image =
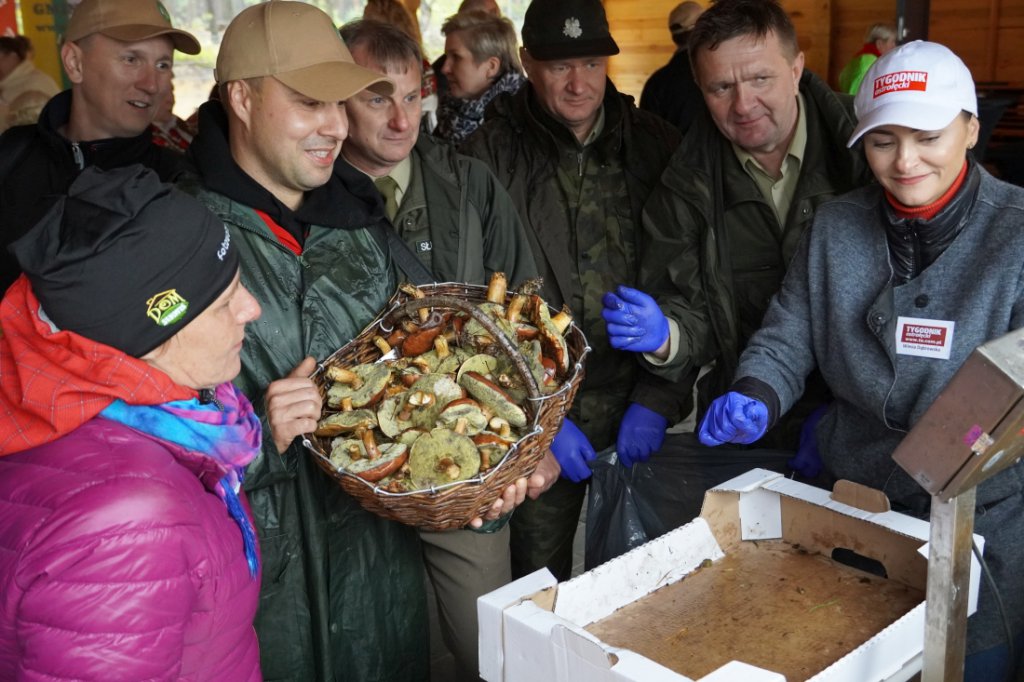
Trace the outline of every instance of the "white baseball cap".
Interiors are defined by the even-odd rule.
[[[950,124],[961,111],[968,111],[976,116],[978,112],[974,81],[970,71],[952,51],[940,44],[922,41],[913,41],[888,52],[873,63],[867,72],[855,97],[854,106],[858,123],[848,142],[849,147],[868,131],[883,125],[897,125],[919,130],[940,130]]]

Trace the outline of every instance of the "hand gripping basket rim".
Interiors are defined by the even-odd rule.
[[[367,510],[389,519],[428,530],[443,530],[465,527],[472,518],[483,515],[506,487],[518,478],[530,475],[543,457],[569,409],[584,376],[583,360],[590,349],[581,330],[573,323],[565,335],[570,354],[571,372],[557,392],[534,399],[529,397],[527,408],[532,417],[529,431],[516,442],[498,465],[472,478],[414,492],[391,492],[335,466],[320,443],[331,440],[304,433],[303,443],[320,467]],[[400,291],[391,298],[386,309],[351,341],[322,362],[312,377],[322,393],[326,391],[326,371],[329,366],[343,363],[347,366],[378,361],[382,353],[371,341],[377,334],[385,335],[392,330],[385,323],[394,312],[413,297]],[[458,283],[439,283],[417,287],[427,296],[450,295],[477,304],[486,300],[487,286]],[[515,293],[507,292],[506,305]]]

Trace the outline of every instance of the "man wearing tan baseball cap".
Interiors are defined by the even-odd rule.
[[[153,145],[149,127],[170,92],[174,50],[196,55],[201,50],[198,42],[190,33],[174,28],[164,7],[156,0],[82,0],[69,20],[61,49],[62,64],[72,88],[53,97],[44,107],[36,124],[11,128],[0,139],[0,159],[4,160],[0,174],[0,240],[5,246],[38,221],[55,197],[63,194],[84,167],[95,165],[106,170],[138,162],[156,171],[163,181],[173,181],[188,167],[183,155]],[[20,272],[15,261],[0,248],[0,291],[6,290]],[[5,170],[17,168],[17,173]]]
[[[199,130],[189,149],[203,185],[192,190],[225,222],[242,255],[242,280],[264,308],[260,323],[248,330],[237,385],[251,398],[265,426],[263,454],[249,468],[244,482],[260,537],[265,579],[255,626],[259,638],[264,679],[343,682],[369,680],[415,681],[429,679],[429,652],[422,556],[416,530],[367,513],[318,468],[298,437],[315,429],[321,406],[320,394],[308,378],[320,360],[347,343],[382,310],[398,281],[380,195],[367,177],[344,164],[335,164],[348,131],[346,100],[367,88],[389,96],[394,86],[384,75],[355,65],[328,14],[307,3],[277,0],[246,8],[226,28],[215,69],[222,99],[200,107]]]

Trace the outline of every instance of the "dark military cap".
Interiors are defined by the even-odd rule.
[[[611,36],[603,4],[600,0],[533,0],[526,11],[522,31],[523,45],[533,58],[543,61],[572,58],[615,55],[619,53],[619,48]]]

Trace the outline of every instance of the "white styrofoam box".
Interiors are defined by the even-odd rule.
[[[544,569],[479,598],[481,676],[489,682],[785,682],[783,675],[735,660],[695,681],[634,652],[603,643],[583,628],[664,586],[676,582],[707,560],[715,561],[725,556],[706,517],[708,499],[725,500],[721,494],[735,494],[741,539],[783,539],[782,500],[786,496],[921,542],[919,551],[927,560],[928,522],[889,511],[873,513],[833,500],[830,492],[799,483],[767,470],[752,470],[709,491],[702,517],[565,583],[559,583]],[[813,682],[864,682],[905,680],[920,668],[925,610],[923,602],[895,622],[812,678]],[[979,574],[976,560],[972,563],[969,612],[976,610]]]

